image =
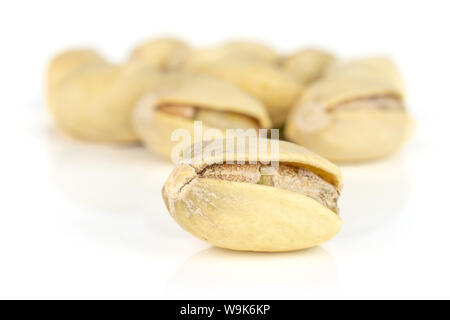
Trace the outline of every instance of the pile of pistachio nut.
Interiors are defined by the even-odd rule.
[[[47,74],[47,100],[49,109],[58,127],[72,137],[93,142],[124,144],[141,144],[154,153],[169,160],[179,142],[170,139],[175,129],[183,129],[194,135],[195,121],[202,121],[202,130],[213,129],[224,132],[228,129],[281,129],[277,159],[257,154],[249,148],[212,154],[208,157],[191,159],[178,163],[163,187],[163,198],[169,212],[182,228],[199,238],[219,247],[237,250],[272,252],[296,250],[316,246],[330,239],[337,234],[341,226],[337,202],[342,188],[342,178],[339,168],[333,163],[362,162],[380,158],[395,152],[409,138],[412,120],[405,108],[403,80],[393,62],[384,56],[344,60],[338,59],[332,53],[317,49],[303,49],[288,55],[282,55],[267,45],[249,41],[234,41],[207,48],[194,48],[177,39],[159,37],[136,47],[125,62],[117,64],[109,61],[91,49],[71,49],[56,55],[49,63]],[[275,168],[266,163],[272,160],[278,164]],[[199,149],[211,146],[205,142]],[[238,158],[245,161],[232,163]],[[183,148],[193,148],[187,144]]]

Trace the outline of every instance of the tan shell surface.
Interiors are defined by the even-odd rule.
[[[211,179],[195,179],[185,189],[179,199],[174,201],[171,208],[169,197],[164,196],[167,205],[172,215],[181,227],[196,237],[219,247],[235,250],[271,252],[290,251],[313,247],[327,241],[337,234],[341,227],[342,222],[337,215],[311,198],[302,195],[294,192],[265,186]]]
[[[159,39],[154,39],[141,44],[134,49],[131,55],[131,59],[141,59],[151,64],[160,69],[166,70],[175,68],[189,51],[190,49],[186,43],[180,40],[173,38],[157,38]]]
[[[410,135],[412,127],[412,119],[406,112],[395,110],[350,110],[346,111],[335,112],[329,115],[328,123],[324,128],[312,131],[304,129],[300,122],[298,114],[294,111],[285,129],[285,133],[289,140],[296,142],[332,161],[341,162],[348,162],[365,161],[385,156],[397,150],[407,139]]]
[[[158,88],[141,99],[134,110],[132,120],[135,131],[143,142],[152,151],[170,160],[174,148],[178,146],[176,152],[180,152],[194,142],[193,140],[181,141],[171,141],[172,133],[177,129],[185,129],[194,140],[194,121],[166,113],[157,109],[157,106],[179,104],[226,112],[230,112],[255,119],[259,123],[261,128],[267,128],[271,126],[269,117],[263,105],[234,86],[221,80],[205,75],[181,74],[176,73],[166,76]],[[204,120],[202,126],[202,130],[213,129]],[[202,140],[205,136],[203,130],[198,139]]]
[[[324,74],[326,70],[336,59],[334,55],[326,51],[317,49],[304,49],[282,60],[282,67],[294,76],[297,80],[306,85],[320,78]]]
[[[276,63],[278,59],[278,53],[273,49],[263,44],[250,41],[232,41],[219,46],[191,50],[181,61],[180,67],[184,70],[194,70],[205,65],[218,62],[223,59],[243,58],[260,61],[272,64]]]
[[[302,91],[302,87],[291,75],[274,65],[263,61],[242,56],[232,57],[221,59],[213,63],[197,64],[188,68],[192,71],[199,72],[215,76],[233,84],[242,89],[259,100],[266,106],[275,127],[282,125],[292,105]]]
[[[334,78],[326,78],[317,82],[310,86],[303,96],[301,100],[296,103],[297,106],[311,103],[316,104],[321,104],[327,110],[339,104],[353,100],[378,96],[387,96],[397,98],[401,100],[403,98],[402,93],[389,83],[368,79],[360,79],[356,77],[354,78],[342,78],[338,79]]]
[[[253,41],[245,40],[235,40],[227,43],[223,45],[223,49],[230,52],[240,53],[244,54],[263,60],[268,61],[266,62],[276,63],[279,57],[277,51],[270,47],[264,44]]]
[[[299,193],[263,185],[204,178],[199,177],[197,173],[203,162],[198,162],[191,164],[181,164],[174,169],[163,188],[163,197],[167,207],[173,218],[179,223],[181,227],[195,236],[216,246],[236,250],[276,252],[296,250],[316,246],[332,238],[340,229],[342,222],[338,215],[313,199]],[[301,147],[285,142],[280,147],[280,159],[309,168],[319,168],[335,178],[335,183],[341,185],[339,169],[327,161]],[[231,157],[224,154],[222,158]]]
[[[342,162],[364,161],[385,156],[393,152],[401,146],[409,136],[412,128],[412,120],[405,110],[378,109],[340,110],[339,106],[344,103],[362,99],[369,99],[377,97],[390,97],[403,102],[403,92],[400,86],[401,81],[393,63],[385,58],[356,60],[337,64],[331,67],[324,78],[310,86],[293,109],[286,124],[285,134],[288,139],[304,146],[331,160]]]
[[[76,72],[85,67],[98,64],[108,64],[103,57],[93,50],[89,49],[72,49],[60,53],[51,59],[47,69],[47,99],[49,107],[52,112],[53,108],[52,96],[62,82],[73,73]]]
[[[78,69],[83,66],[90,64],[97,63],[101,63],[105,62],[103,57],[93,50],[89,49],[72,49],[60,53],[51,59],[48,67],[47,74],[47,80],[50,85],[54,85],[59,82],[66,77],[72,72]]]
[[[130,122],[131,112],[137,100],[146,92],[155,86],[159,80],[159,75],[152,66],[139,62],[130,62],[123,65],[99,64],[80,70],[65,81],[58,89],[54,96],[54,116],[57,123],[63,130],[75,137],[86,140],[102,142],[123,143],[134,143],[138,141]]]
[[[386,57],[371,57],[367,58],[363,58],[344,61],[339,61],[331,65],[327,68],[325,76],[329,79],[334,79],[338,80],[347,79],[351,79],[362,80],[381,83],[390,86],[392,90],[397,91],[400,95],[404,95],[405,87],[403,79],[397,67],[392,60]]]

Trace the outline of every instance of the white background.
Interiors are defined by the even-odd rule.
[[[0,235],[0,298],[450,298],[450,265],[449,246],[450,226],[448,161],[450,64],[448,1],[192,1],[3,1],[0,5],[0,91],[1,98]],[[117,61],[125,58],[134,44],[147,38],[161,35],[176,35],[197,46],[212,44],[235,37],[261,39],[285,53],[308,44],[331,49],[344,59],[367,54],[388,54],[394,58],[405,75],[409,91],[408,107],[417,121],[414,136],[404,149],[390,158],[370,164],[342,167],[345,185],[340,207],[344,225],[339,235],[321,247],[293,253],[273,254],[239,253],[213,248],[181,230],[164,208],[160,193],[161,187],[172,167],[141,148],[121,148],[74,141],[55,129],[45,109],[43,90],[46,61],[57,51],[74,46],[93,46]]]

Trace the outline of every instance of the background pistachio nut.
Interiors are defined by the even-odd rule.
[[[296,78],[300,82],[306,86],[319,79],[325,72],[329,66],[335,59],[334,55],[326,51],[315,49],[305,49],[283,59],[281,62],[282,67]]]
[[[57,90],[58,86],[68,77],[73,73],[91,65],[103,64],[107,63],[103,57],[93,50],[89,49],[72,49],[60,53],[50,60],[47,70],[46,80],[47,90],[47,97],[48,105],[51,111],[53,110],[52,94]]]
[[[138,140],[131,126],[130,117],[132,109],[139,98],[157,84],[159,80],[159,74],[152,66],[141,61],[133,61],[118,65],[101,61],[97,63],[93,63],[75,70],[59,84],[51,95],[51,109],[56,122],[65,132],[77,138],[92,141],[114,143],[136,143]]]
[[[229,152],[225,148],[226,140],[203,143],[203,153],[211,156],[198,157],[177,166],[166,181],[162,191],[165,203],[171,215],[181,227],[193,235],[218,247],[236,250],[272,252],[296,250],[316,246],[332,238],[340,229],[342,222],[338,215],[337,202],[342,185],[341,173],[336,166],[319,156],[297,145],[284,141],[279,141],[279,152],[275,158],[271,151],[266,153],[250,151],[251,139],[247,139],[245,150]],[[223,152],[210,153],[205,149],[214,148],[214,144],[222,144]],[[239,159],[244,162],[238,165],[235,159]],[[275,167],[267,163],[274,161]]]
[[[275,65],[279,58],[278,53],[273,49],[263,44],[251,41],[232,41],[218,46],[192,50],[187,54],[181,62],[181,67],[185,70],[193,70],[206,64],[214,63],[223,59],[227,59],[235,57],[244,57],[249,59],[267,62]]]
[[[132,119],[133,127],[143,143],[153,152],[168,159],[172,158],[172,152],[182,151],[191,144],[194,140],[182,141],[173,140],[172,135],[175,129],[185,129],[190,137],[194,137],[194,120],[202,121],[202,130],[215,128],[223,132],[227,129],[269,128],[271,124],[270,119],[263,105],[258,101],[231,84],[210,76],[199,74],[173,73],[166,75],[159,87],[148,94],[141,99],[134,110]]]
[[[342,162],[363,161],[381,157],[390,154],[399,148],[409,135],[412,122],[405,108],[403,98],[403,91],[398,87],[396,78],[390,79],[390,73],[380,70],[378,74],[372,70],[365,72],[362,63],[359,69],[352,65],[347,76],[346,69],[342,68],[340,72],[334,71],[332,75],[326,77],[310,86],[294,108],[287,122],[285,133],[288,140],[298,143],[331,160]]]
[[[189,51],[189,46],[183,41],[173,38],[157,38],[159,39],[154,39],[139,45],[134,49],[131,55],[131,60],[139,59],[147,62],[162,70],[170,70],[178,66],[180,62]]]
[[[386,57],[372,57],[368,58],[363,58],[344,61],[340,61],[330,64],[328,68],[325,69],[325,78],[338,80],[343,79],[351,79],[362,80],[381,83],[385,85],[389,85],[392,90],[396,90],[399,94],[404,95],[405,87],[403,78],[397,67],[392,60]]]
[[[277,66],[269,62],[253,58],[249,56],[237,55],[219,59],[212,62],[199,63],[199,61],[191,62],[187,62],[183,69],[187,70],[212,75],[222,79],[235,85],[242,89],[262,102],[266,107],[272,120],[274,127],[278,127],[282,126],[290,109],[302,90],[302,85],[289,74]]]
[[[272,63],[276,63],[279,58],[277,51],[270,47],[264,44],[253,41],[245,40],[235,40],[226,43],[222,46],[223,50],[227,51],[230,53],[241,54],[249,56]]]

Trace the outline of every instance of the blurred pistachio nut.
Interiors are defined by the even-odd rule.
[[[308,85],[320,78],[328,67],[335,59],[334,55],[326,51],[315,49],[304,49],[282,60],[281,64],[283,68],[304,85]]]
[[[181,227],[195,236],[216,246],[236,250],[272,252],[297,250],[316,246],[331,239],[340,229],[342,222],[338,215],[337,202],[342,186],[342,178],[339,170],[336,166],[319,156],[297,145],[284,141],[279,141],[279,152],[270,166],[271,155],[255,152],[249,148],[232,152],[215,153],[211,157],[196,158],[177,166],[169,177],[162,190],[164,201],[171,215]],[[234,161],[238,158],[245,160],[239,164]],[[228,141],[217,141],[225,145]],[[209,143],[204,148],[212,147]]]
[[[182,41],[174,38],[157,38],[141,44],[134,49],[131,55],[131,59],[139,59],[147,62],[162,70],[171,70],[178,66],[180,62],[189,51],[190,50],[188,45]]]
[[[270,119],[263,105],[255,99],[228,83],[216,78],[207,75],[180,73],[173,73],[166,76],[159,87],[141,99],[134,110],[132,120],[135,131],[149,150],[168,159],[179,156],[179,152],[183,150],[195,141],[195,121],[201,121],[201,135],[200,139],[204,139],[204,132],[209,129],[218,129],[220,134],[224,134],[227,129],[251,129],[270,128],[271,124]],[[177,136],[177,132],[186,133],[190,139],[185,140]]]
[[[246,40],[235,40],[225,43],[222,47],[224,50],[230,53],[241,54],[249,56],[272,63],[276,63],[279,57],[278,53],[274,49],[270,47],[265,44],[254,41]]]
[[[133,61],[120,65],[115,65],[108,63],[91,64],[71,73],[58,87],[52,95],[52,111],[57,124],[67,133],[77,138],[91,141],[111,143],[134,143],[139,142],[131,126],[130,118],[132,109],[139,98],[157,84],[159,80],[159,74],[154,67],[140,61]]]
[[[90,49],[72,49],[60,53],[51,59],[47,69],[47,97],[48,105],[51,111],[53,110],[53,105],[52,96],[59,86],[68,77],[73,73],[83,69],[84,68],[93,65],[104,64],[108,63],[98,53]]]
[[[397,150],[409,136],[411,128],[412,121],[404,106],[403,92],[398,85],[397,77],[390,78],[391,73],[379,69],[380,75],[371,68],[365,72],[351,65],[348,75],[343,67],[340,72],[334,71],[332,75],[328,76],[310,86],[303,96],[296,104],[286,124],[285,134],[288,140],[296,142],[333,161],[344,162],[365,161],[385,156]],[[363,64],[359,64],[360,69],[364,69]]]
[[[362,58],[344,61],[339,61],[331,64],[325,71],[325,78],[339,80],[344,79],[351,79],[367,81],[380,83],[388,86],[402,96],[404,95],[405,87],[402,75],[392,60],[386,57],[370,57],[368,58]]]
[[[181,68],[184,70],[194,70],[199,67],[225,59],[238,58],[245,58],[253,60],[262,61],[267,63],[276,64],[278,60],[278,55],[275,50],[263,44],[251,41],[231,41],[219,46],[191,50],[188,54],[187,53],[181,61]]]
[[[198,62],[185,64],[185,69],[215,76],[233,84],[237,86],[263,103],[266,107],[272,120],[274,127],[278,127],[282,126],[290,109],[302,90],[302,86],[292,76],[275,65],[262,60],[254,59],[248,56],[233,56],[220,59],[213,62],[203,63]]]

